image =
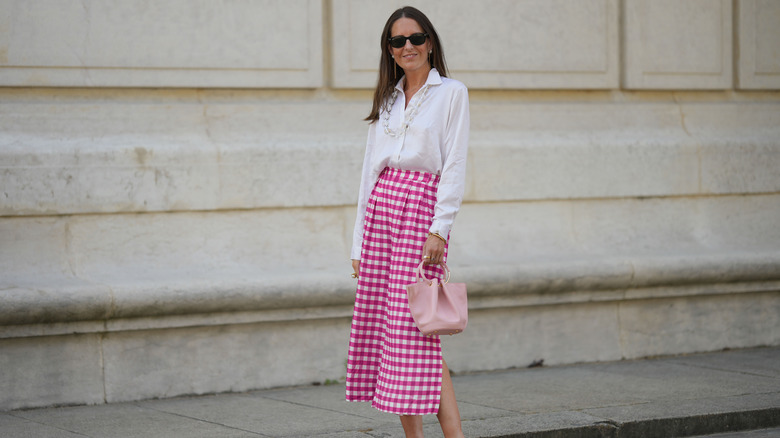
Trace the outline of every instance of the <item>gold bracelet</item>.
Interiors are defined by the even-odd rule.
[[[440,239],[441,239],[446,245],[447,241],[444,237],[437,233],[429,233],[428,236],[434,236]]]

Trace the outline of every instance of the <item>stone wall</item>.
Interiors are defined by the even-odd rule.
[[[99,403],[320,382],[343,377],[353,288],[348,257],[371,88],[375,84],[379,30],[399,1],[271,0],[229,2],[169,0],[147,1],[3,0],[0,4],[0,379],[0,409],[66,404]],[[472,131],[465,203],[453,229],[450,263],[456,279],[469,284],[471,316],[468,332],[445,340],[445,356],[455,372],[521,367],[539,359],[558,364],[780,344],[780,45],[780,2],[769,0],[430,0],[413,3],[428,14],[441,34],[452,75],[470,87]]]

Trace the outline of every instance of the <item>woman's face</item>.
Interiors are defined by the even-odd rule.
[[[428,53],[431,48],[430,38],[426,38],[425,42],[418,46],[413,45],[410,40],[406,40],[405,46],[398,48],[394,48],[388,44],[391,54],[397,63],[407,73],[422,69],[429,69]],[[391,28],[391,37],[400,36],[408,37],[416,33],[424,33],[423,30],[415,20],[407,17],[402,17],[394,22]]]

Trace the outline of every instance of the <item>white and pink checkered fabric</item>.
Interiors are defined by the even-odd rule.
[[[371,401],[373,407],[381,411],[402,415],[436,414],[439,408],[442,372],[441,344],[438,336],[425,337],[416,327],[409,309],[405,286],[416,281],[416,268],[422,258],[422,251],[433,217],[439,176],[424,172],[386,168],[381,174],[369,199],[364,224],[364,237],[348,355],[346,397],[348,401]],[[426,276],[443,277],[442,269],[438,266],[426,267]]]

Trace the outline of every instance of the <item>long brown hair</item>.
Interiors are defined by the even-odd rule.
[[[437,33],[429,19],[420,11],[414,7],[406,6],[394,11],[385,24],[380,41],[381,55],[377,85],[374,95],[372,110],[365,120],[371,122],[377,121],[383,104],[391,96],[398,79],[402,77],[404,73],[402,68],[395,63],[390,54],[388,38],[390,38],[393,24],[400,18],[409,18],[415,20],[420,26],[425,34],[426,32],[432,44],[433,53],[428,56],[431,67],[436,69],[442,77],[448,77],[448,72],[441,42]]]

